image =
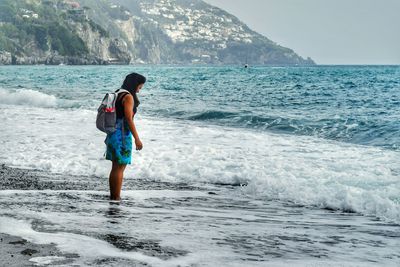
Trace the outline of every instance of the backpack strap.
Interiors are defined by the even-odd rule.
[[[119,89],[114,92],[118,94],[123,93],[130,93],[128,90],[120,88],[121,89]]]
[[[131,93],[127,93],[123,92],[119,94],[118,93],[118,98],[121,94],[122,96],[120,98],[121,102],[122,100],[126,95],[130,94]],[[121,103],[122,105],[122,102]]]
[[[130,92],[126,90],[121,88],[121,89],[116,90],[115,93],[117,94],[116,101],[117,101],[120,96],[121,95],[123,96],[119,99],[123,100],[121,99],[128,94],[130,94]]]

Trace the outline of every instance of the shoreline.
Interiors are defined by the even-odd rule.
[[[355,253],[359,257],[345,266],[367,266],[372,261],[377,263],[371,266],[393,266],[400,257],[396,244],[400,226],[380,221],[374,218],[355,213],[348,213],[298,205],[294,203],[257,199],[241,194],[237,187],[230,185],[221,186],[176,184],[151,180],[129,179],[124,180],[123,201],[116,203],[109,201],[107,177],[83,176],[52,173],[35,169],[20,169],[0,164],[0,187],[2,210],[0,225],[0,244],[3,249],[0,254],[0,259],[8,266],[87,266],[190,266],[198,264],[205,266],[214,266],[219,263],[249,266],[337,266],[336,262],[345,262]],[[215,251],[221,252],[208,259],[202,256]]]
[[[0,245],[2,249],[0,251],[0,258],[4,266],[13,267],[29,266],[58,265],[73,263],[73,259],[77,258],[77,255],[68,254],[64,254],[57,248],[55,244],[36,244],[21,237],[5,234],[0,232]],[[40,178],[40,171],[34,170],[25,170],[16,168],[12,168],[2,164],[0,167],[0,190],[19,189],[26,190],[33,189],[37,189],[45,185]],[[47,188],[55,187],[55,183],[48,183]]]
[[[14,167],[10,167],[5,164],[0,164],[0,190],[72,190],[89,191],[98,190],[108,192],[109,188],[108,181],[108,177],[80,176],[68,175],[60,173],[52,173],[37,169],[26,169]],[[133,190],[137,189],[144,190],[149,190],[168,189],[180,191],[185,190],[192,191],[197,189],[203,191],[207,189],[183,183],[173,183],[158,181],[138,179],[124,179],[123,190]],[[72,181],[65,178],[72,178],[70,177],[77,178]]]
[[[354,253],[360,256],[346,266],[368,266],[372,260],[375,266],[394,266],[400,255],[394,242],[397,242],[399,225],[392,225],[363,215],[303,206],[281,201],[254,199],[241,194],[237,187],[202,185],[198,187],[185,184],[175,184],[150,180],[128,179],[124,181],[123,202],[113,203],[108,200],[108,184],[106,178],[91,176],[84,177],[65,174],[54,174],[39,170],[13,168],[0,163],[0,188],[3,218],[0,224],[0,233],[1,248],[0,259],[8,266],[83,266],[87,265],[100,266],[179,266],[230,264],[242,264],[246,266],[334,266],[351,258]],[[202,258],[210,253],[212,257]]]
[[[67,191],[65,192],[85,191],[89,192],[96,190],[108,192],[108,182],[107,178],[97,177],[81,177],[63,174],[51,173],[35,169],[25,169],[14,167],[10,167],[5,164],[0,164],[0,191],[42,191],[46,192],[51,191]],[[81,257],[77,254],[62,252],[51,240],[46,244],[39,244],[31,242],[22,236],[16,236],[4,233],[0,230],[0,262],[6,266],[10,267],[33,266],[68,266],[78,263],[74,262]],[[143,180],[130,180],[126,179],[124,183],[125,190],[130,189],[157,190],[160,189],[169,189],[177,191],[189,190],[197,190],[198,188],[183,184],[172,184],[161,182],[151,182]],[[120,259],[120,266],[142,266],[140,262],[128,260]],[[103,260],[100,259],[98,263],[100,267],[113,263],[113,259]],[[118,246],[122,241],[115,237],[116,240],[111,240],[111,244]],[[12,214],[7,213],[2,215],[16,220]],[[118,207],[119,203],[110,202],[111,207],[115,206]],[[76,178],[76,181],[71,181],[71,177]],[[106,193],[103,200],[107,201]],[[80,264],[75,266],[81,266]]]
[[[0,252],[0,256],[3,266],[13,267],[30,266],[42,266],[51,264],[52,266],[70,264],[78,257],[78,255],[62,253],[56,246],[55,244],[47,245],[49,244],[36,244],[20,237],[0,233],[0,244],[1,248]]]

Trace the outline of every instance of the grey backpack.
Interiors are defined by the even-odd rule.
[[[116,101],[120,93],[129,93],[129,91],[122,89],[120,89],[113,93],[107,93],[103,99],[98,109],[98,112],[96,120],[96,126],[99,130],[108,134],[112,133],[116,131],[116,123],[117,119],[116,110]]]

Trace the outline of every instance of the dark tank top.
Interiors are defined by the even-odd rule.
[[[124,112],[124,108],[122,104],[123,97],[130,93],[122,93],[118,95],[115,106],[116,108],[116,115],[118,119],[123,118],[125,117]],[[137,111],[137,108],[135,104],[134,103],[133,111],[133,115],[135,115]]]

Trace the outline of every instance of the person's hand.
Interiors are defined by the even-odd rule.
[[[135,139],[136,150],[142,150],[143,146],[143,145],[140,139]]]

